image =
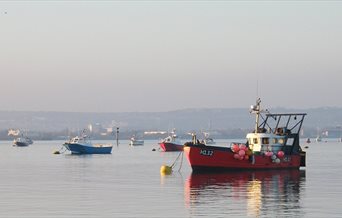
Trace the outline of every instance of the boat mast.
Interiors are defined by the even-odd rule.
[[[256,105],[253,105],[251,106],[252,112],[256,114],[255,129],[255,133],[258,133],[259,121],[260,114],[261,110],[260,106],[261,100],[259,97],[256,102]]]
[[[117,127],[116,130],[116,143],[118,147],[119,144],[119,127]]]

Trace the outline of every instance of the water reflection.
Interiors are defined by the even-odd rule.
[[[302,188],[305,182],[305,171],[297,170],[284,170],[280,171],[268,171],[246,172],[238,172],[211,174],[205,173],[195,174],[191,174],[186,181],[184,191],[186,208],[189,208],[191,213],[201,213],[202,206],[221,208],[225,211],[235,211],[235,215],[257,217],[262,215],[285,216],[293,215],[296,217],[302,215],[300,201]]]

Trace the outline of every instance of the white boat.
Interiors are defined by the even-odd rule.
[[[129,146],[130,145],[131,146],[135,146],[144,145],[144,140],[139,140],[134,136],[132,136],[130,140]]]
[[[24,147],[24,146],[28,146],[32,144],[33,144],[33,140],[26,135],[26,134],[24,135],[20,130],[16,130],[10,129],[8,132],[8,136],[20,136],[13,140],[13,146]]]
[[[203,132],[204,139],[203,137],[202,142],[202,143],[206,145],[211,145],[216,144],[216,143],[213,138],[208,137],[211,135],[207,132]]]
[[[21,135],[23,136],[17,138],[13,140],[13,146],[23,147],[28,146],[32,144],[33,144],[32,138],[31,140],[29,137],[25,136]]]
[[[317,127],[317,136],[315,140],[317,142],[321,142],[322,141],[321,132],[319,127]]]
[[[207,145],[212,145],[217,143],[211,138],[207,138],[203,140],[204,144]]]

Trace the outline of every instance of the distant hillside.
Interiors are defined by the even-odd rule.
[[[63,112],[9,112],[0,111],[0,129],[16,128],[33,130],[38,131],[58,131],[64,129],[81,129],[91,124],[101,124],[103,127],[118,126],[125,129],[137,129],[166,130],[174,128],[185,130],[204,129],[211,129],[240,128],[249,127],[253,118],[246,109],[187,109],[167,112],[140,112],[118,113],[85,113]]]
[[[167,131],[176,128],[179,132],[198,131],[203,130],[222,131],[227,130],[234,131],[252,129],[254,122],[254,116],[249,113],[248,109],[244,108],[237,108],[233,109],[225,108],[220,109],[189,109],[166,112],[140,112],[118,113],[85,113],[63,112],[32,112],[10,111],[0,111],[0,130],[6,130],[10,128],[15,128],[39,132],[78,131],[92,124],[93,128],[106,128],[116,126],[120,127],[121,132],[148,131],[160,130]],[[330,108],[300,109],[273,108],[269,110],[272,112],[306,112],[308,115],[304,122],[304,128],[314,132],[329,128],[340,128],[342,125],[342,108]]]

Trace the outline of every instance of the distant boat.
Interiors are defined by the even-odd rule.
[[[10,129],[8,132],[8,136],[20,136],[13,140],[13,146],[23,147],[28,146],[32,144],[33,144],[33,142],[31,138],[30,138],[25,134],[21,133],[21,131],[17,129],[17,130]]]
[[[201,143],[207,145],[211,145],[216,144],[216,143],[213,138],[210,138],[209,135],[211,135],[207,132],[203,132],[203,136],[205,137],[201,140]]]
[[[112,145],[110,144],[92,144],[89,137],[87,135],[83,134],[82,136],[77,136],[64,143],[63,146],[73,154],[110,154],[112,150]]]
[[[160,142],[159,143],[160,146],[162,150],[166,152],[171,151],[183,151],[183,145],[180,140],[179,141],[175,132],[175,130],[174,130],[170,133],[172,134],[168,136]]]
[[[321,142],[322,140],[321,134],[320,131],[321,133],[320,128],[317,127],[317,137],[315,139],[316,142]]]
[[[134,136],[132,136],[130,140],[130,141],[129,145],[132,146],[137,146],[144,145],[144,140],[139,140]]]
[[[29,137],[25,136],[22,135],[22,136],[15,139],[14,138],[13,145],[14,146],[23,147],[28,146],[32,144],[33,144],[32,138],[31,140]]]
[[[306,141],[306,143],[311,143],[311,141],[309,137]]]
[[[203,144],[208,145],[212,145],[217,143],[211,138],[205,138],[203,141],[202,139],[203,143]]]

